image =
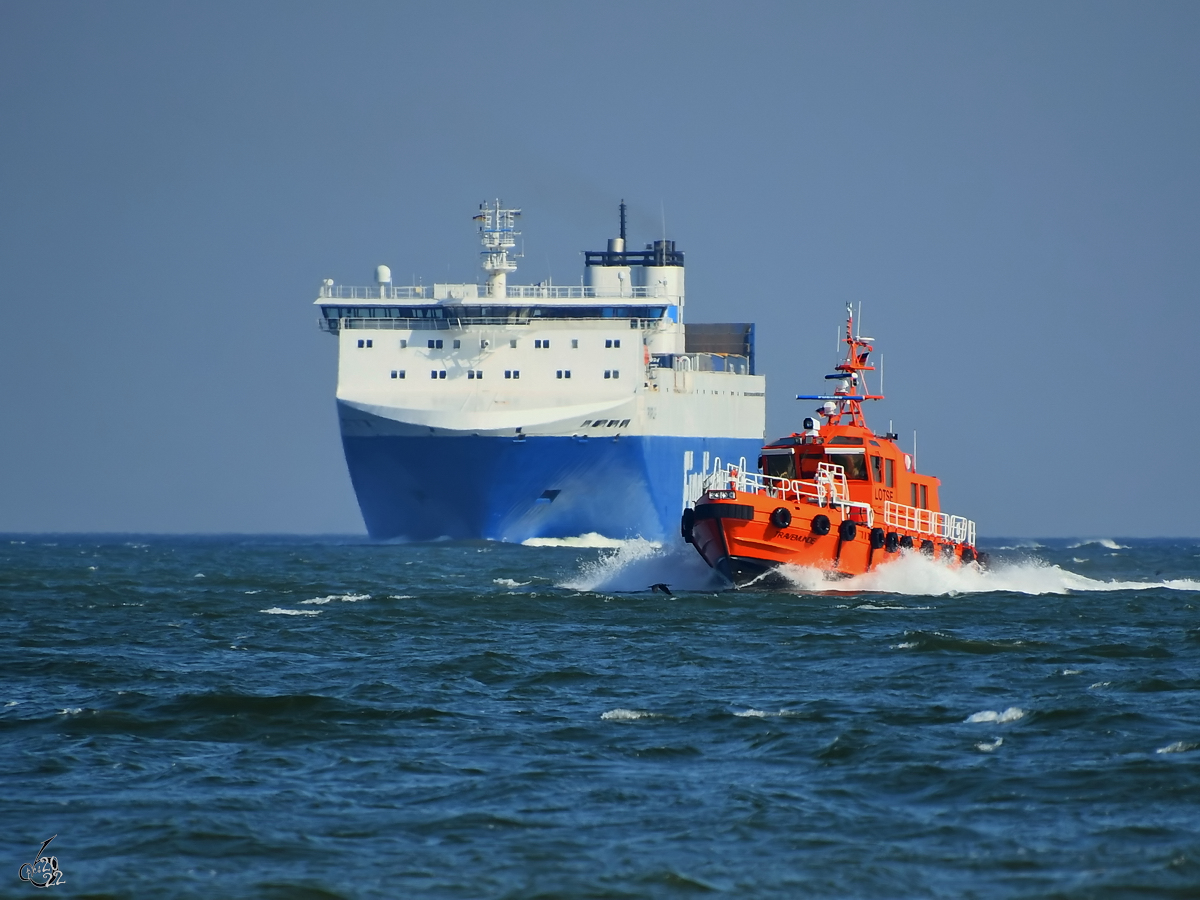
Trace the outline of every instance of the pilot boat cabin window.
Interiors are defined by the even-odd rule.
[[[877,483],[883,482],[883,461],[882,457],[872,455],[870,458],[871,462],[872,476],[872,480]]]
[[[885,460],[885,486],[890,488],[895,486],[895,461],[889,458]]]
[[[837,453],[814,459],[813,474],[815,475],[815,462],[825,462],[843,467],[847,480],[854,481],[868,481],[867,459],[865,455],[858,453]]]
[[[767,476],[792,479],[796,478],[794,456],[789,452],[785,454],[768,454],[763,457],[763,471]]]
[[[825,463],[842,466],[847,480],[856,481],[868,481],[867,459],[864,455],[857,453],[838,453],[834,454],[810,453],[799,456],[799,477],[804,480],[812,480],[816,477],[819,463]]]
[[[913,483],[910,486],[911,500],[910,505],[924,509],[928,508],[927,486]]]

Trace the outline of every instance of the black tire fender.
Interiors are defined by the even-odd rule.
[[[770,523],[775,527],[779,529],[784,529],[790,526],[792,519],[792,514],[788,508],[782,506],[773,510],[770,516]]]
[[[879,549],[883,547],[885,542],[885,533],[882,528],[875,527],[870,530],[869,537],[870,547],[873,549]]]
[[[841,522],[838,530],[839,538],[844,542],[854,541],[857,531],[856,523],[851,520],[847,519]]]
[[[962,563],[969,563],[975,560],[975,554],[972,548],[968,546],[963,546],[961,554]]]
[[[811,528],[814,534],[821,536],[829,534],[831,528],[831,524],[827,515],[819,514],[812,519]]]
[[[693,531],[695,520],[695,510],[689,507],[684,509],[681,520],[681,537],[688,543],[694,543],[693,538]]]
[[[886,552],[893,553],[898,552],[900,545],[900,536],[895,532],[890,532],[886,534],[885,545]]]
[[[902,549],[912,549],[914,545],[913,538],[909,535],[901,536],[899,544]]]

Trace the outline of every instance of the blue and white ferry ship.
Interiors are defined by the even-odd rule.
[[[587,535],[660,541],[675,538],[682,508],[697,497],[706,475],[729,462],[754,465],[765,436],[765,377],[754,373],[754,324],[684,325],[684,254],[669,240],[657,240],[640,250],[626,249],[625,204],[621,202],[620,235],[603,251],[587,252],[581,285],[509,285],[519,212],[497,201],[480,206],[478,223],[486,283],[393,287],[388,266],[378,266],[375,286],[351,287],[324,280],[318,299],[322,328],[337,337],[339,345],[337,404],[346,462],[368,532],[373,539],[488,539],[516,542]]]

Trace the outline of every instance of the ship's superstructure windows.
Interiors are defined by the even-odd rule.
[[[446,370],[431,370],[431,379],[446,379]]]
[[[469,380],[481,380],[483,377],[483,370],[468,370],[467,376]]]
[[[391,379],[406,379],[406,370],[391,370]]]
[[[520,379],[520,374],[519,370],[505,370],[505,378]]]
[[[885,486],[890,488],[895,486],[895,462],[892,458],[885,459]]]
[[[578,349],[579,343],[578,339],[572,339],[571,341],[571,345],[572,349]]]
[[[556,378],[561,379],[571,379],[571,370],[556,370]]]
[[[606,424],[606,420],[601,419],[595,421],[591,427],[596,428],[602,427]]]
[[[614,369],[612,370],[604,370],[604,379],[615,379],[619,378],[619,370]]]
[[[620,426],[621,427],[623,428],[628,426],[630,422],[630,419],[625,419],[621,421]]]
[[[461,340],[455,339],[452,344],[453,349],[459,349],[461,346]]]
[[[536,349],[550,349],[550,339],[535,339],[534,345]]]
[[[606,339],[605,347],[610,349],[615,348],[619,349],[621,345],[620,339]]]
[[[357,348],[373,348],[373,340],[369,339],[359,339],[357,342]]]
[[[443,349],[443,339],[429,339],[427,342],[428,349]]]
[[[517,339],[511,339],[510,342],[510,348],[514,348],[513,349],[517,348]]]
[[[408,345],[408,341],[405,339],[401,339],[399,342],[399,349],[406,349]]]

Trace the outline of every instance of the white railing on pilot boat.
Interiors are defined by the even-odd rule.
[[[783,500],[792,499],[796,502],[811,502],[823,507],[839,508],[848,518],[858,511],[868,528],[874,526],[874,511],[871,504],[850,500],[844,466],[819,462],[817,474],[812,481],[748,472],[744,456],[737,465],[731,464],[723,468],[719,457],[714,460],[714,470],[705,480],[703,490],[733,490],[745,493],[763,493]]]
[[[884,505],[884,521],[886,525],[936,537],[956,543],[963,543],[974,546],[976,538],[976,525],[974,521],[961,517],[886,501]]]

